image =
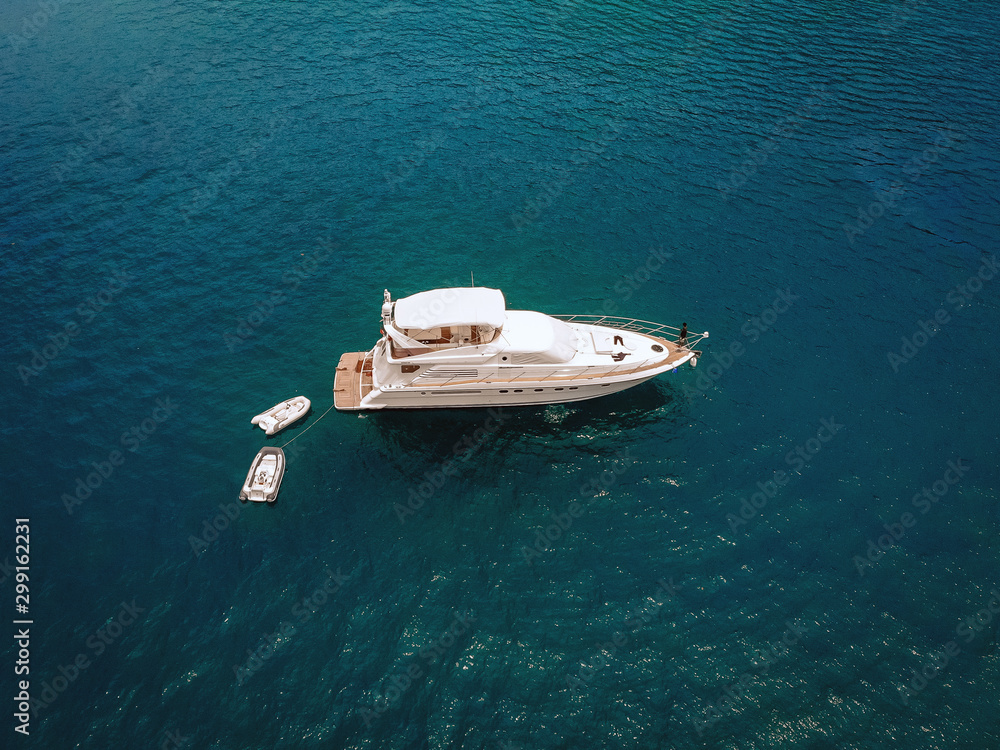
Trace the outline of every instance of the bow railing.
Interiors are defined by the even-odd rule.
[[[689,349],[708,336],[708,332],[700,333],[687,332],[685,344],[678,342],[682,330],[676,327],[637,319],[615,316],[585,314],[583,315],[553,315],[549,316],[568,323],[578,323],[631,331],[669,339],[683,347]]]

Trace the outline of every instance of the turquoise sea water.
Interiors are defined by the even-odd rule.
[[[30,737],[17,734],[9,710],[2,747],[377,748],[944,748],[1000,746],[998,616],[997,310],[998,10],[989,2],[479,2],[456,8],[421,2],[10,2],[0,8],[0,259],[3,371],[3,611],[15,620],[15,518],[30,518]],[[397,296],[469,281],[504,290],[509,307],[555,313],[612,313],[711,331],[700,363],[615,396],[556,408],[325,416],[338,356],[374,344],[383,287]],[[298,436],[276,507],[240,506],[237,492],[256,450]],[[299,392],[314,400],[309,420],[271,439],[249,426],[250,416]],[[16,646],[1,649],[4,696],[15,696]]]

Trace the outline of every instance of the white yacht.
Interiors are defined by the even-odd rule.
[[[382,309],[382,336],[370,351],[345,353],[340,359],[335,376],[334,399],[337,410],[360,410],[535,405],[585,400],[627,389],[688,362],[694,367],[700,352],[692,348],[709,333],[691,334],[684,329],[627,318],[595,315],[548,315],[533,311],[507,310],[503,294],[497,289],[471,287],[430,290],[393,301],[386,289]]]

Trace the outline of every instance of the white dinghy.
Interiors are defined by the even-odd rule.
[[[252,464],[240,493],[240,501],[248,501],[274,503],[278,493],[286,464],[284,453],[282,449],[277,447],[267,446],[258,453]]]
[[[270,436],[286,428],[306,415],[311,407],[311,403],[309,399],[303,396],[298,396],[283,402],[252,418],[251,423],[260,427]]]

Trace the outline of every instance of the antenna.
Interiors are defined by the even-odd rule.
[[[471,281],[471,286],[473,287],[475,286],[474,281],[474,272],[470,271]]]

